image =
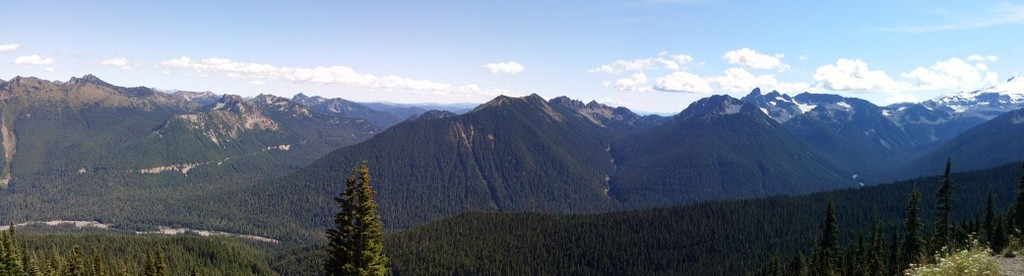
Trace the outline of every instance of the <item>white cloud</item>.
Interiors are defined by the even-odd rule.
[[[773,56],[759,53],[754,50],[747,48],[741,48],[743,49],[734,50],[726,52],[723,57],[730,63],[744,66],[750,68],[756,69],[784,71],[790,69],[789,65],[784,64],[781,60],[784,56],[783,54],[777,54]]]
[[[906,84],[897,82],[888,76],[884,71],[876,70],[874,71],[870,70],[867,64],[859,59],[852,60],[841,58],[834,64],[829,64],[819,67],[814,75],[814,79],[825,89],[836,91],[855,91],[866,92],[870,91],[881,92],[890,92],[901,91],[908,88]]]
[[[946,89],[959,90],[976,89],[985,84],[987,76],[988,67],[982,63],[971,65],[958,58],[952,58],[945,61],[939,61],[929,68],[918,67],[912,71],[902,73],[901,76],[905,78],[910,79],[917,88],[927,90],[935,90]],[[991,78],[995,78],[994,74]]]
[[[18,44],[0,44],[0,53],[12,52],[17,50],[20,49],[20,45]]]
[[[250,85],[265,85],[266,83],[264,81],[258,80],[254,80],[249,82]]]
[[[492,74],[501,74],[499,73],[508,74],[516,74],[524,71],[525,67],[517,62],[511,61],[507,61],[509,62],[491,63],[484,65],[484,68],[488,69]]]
[[[14,61],[15,64],[32,65],[46,65],[53,64],[54,60],[51,58],[44,58],[37,55],[31,55],[27,56],[23,56],[17,57]]]
[[[55,72],[55,69],[51,67],[47,67],[49,68],[45,68],[44,71],[49,72]]]
[[[649,85],[647,85],[647,77],[644,73],[640,72],[641,73],[635,73],[627,78],[621,78],[615,81],[614,84],[615,88],[620,91],[650,91],[651,89]]]
[[[182,56],[182,57],[175,59],[167,60],[160,63],[159,65],[166,68],[186,68],[190,67],[191,63],[191,59],[190,58],[186,56]]]
[[[602,65],[593,69],[587,71],[591,73],[596,73],[619,74],[625,72],[639,72],[662,69],[676,71],[681,70],[682,67],[693,62],[693,57],[685,54],[678,54],[674,55],[667,52],[661,52],[655,57],[630,60],[616,60],[609,64]]]
[[[660,91],[673,92],[701,93],[706,94],[713,92],[707,80],[691,73],[679,71],[657,79],[654,88]]]
[[[768,74],[756,76],[743,68],[730,68],[725,71],[723,76],[709,78],[709,81],[717,84],[720,89],[729,92],[748,92],[754,88],[760,88],[767,91],[776,90],[784,93],[803,92],[809,91],[813,88],[810,84],[803,82],[781,83],[776,79],[774,75]]]
[[[742,68],[731,68],[726,70],[724,76],[711,78],[711,81],[717,83],[721,89],[731,92],[744,92],[749,91],[756,87],[761,87],[765,89],[769,89],[775,87],[778,82],[772,75],[765,75],[755,76]]]
[[[975,61],[979,62],[984,61],[997,61],[998,57],[991,55],[981,56],[983,55],[972,55],[967,58],[968,61]]]
[[[380,76],[360,73],[351,68],[344,66],[321,66],[310,68],[279,67],[269,64],[237,62],[224,58],[209,58],[196,61],[186,56],[161,62],[160,66],[167,68],[187,68],[192,70],[195,76],[206,76],[209,72],[218,73],[232,78],[261,80],[268,79],[277,79],[303,83],[322,84],[374,89],[393,90],[409,90],[438,95],[447,95],[454,94],[465,95],[469,94],[491,96],[499,94],[511,94],[508,90],[483,89],[474,84],[456,85],[425,80],[419,80],[404,78],[392,75],[386,76]]]
[[[132,67],[127,59],[118,57],[119,58],[113,58],[102,61],[101,65],[106,66],[111,66],[118,67],[125,70],[131,69]]]
[[[984,82],[987,83],[995,84],[999,83],[998,74],[999,73],[991,72],[986,72],[985,75]]]

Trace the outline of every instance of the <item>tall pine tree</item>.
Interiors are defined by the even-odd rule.
[[[893,234],[890,240],[889,250],[889,254],[887,270],[888,271],[887,275],[902,275],[901,264],[901,253],[900,242],[901,240],[900,235],[896,227],[893,227]]]
[[[923,227],[920,217],[920,207],[919,209],[921,195],[920,191],[915,184],[912,191],[906,210],[907,215],[905,224],[906,234],[903,241],[902,254],[898,271],[902,272],[906,270],[910,264],[918,260],[924,252],[924,240],[921,236],[921,231]]]
[[[867,258],[868,260],[868,267],[865,272],[866,275],[879,276],[885,275],[884,242],[883,226],[878,217],[877,212],[874,212],[872,220],[872,229],[870,239],[870,247]]]
[[[983,223],[984,233],[985,242],[989,244],[991,249],[995,250],[993,243],[995,239],[995,225],[996,221],[995,208],[995,200],[994,195],[991,188],[988,193],[987,201],[986,206],[986,213],[985,218]]]
[[[807,276],[810,274],[808,270],[807,263],[804,255],[802,251],[800,251],[795,254],[793,259],[790,263],[787,271],[787,275],[802,276]]]
[[[812,274],[817,275],[836,275],[840,274],[840,250],[838,244],[838,227],[836,221],[835,209],[832,201],[829,201],[827,207],[823,230],[821,240],[819,241],[817,254],[814,258],[813,263],[813,270]]]
[[[1024,231],[1024,163],[1022,163],[1021,166],[1022,173],[1019,179],[1018,186],[1017,185],[1016,211],[1015,213],[1016,217],[1015,221],[1017,229]]]
[[[329,240],[328,250],[328,258],[324,264],[324,268],[328,275],[384,275],[386,270],[385,266],[388,260],[383,253],[382,227],[379,216],[376,211],[377,205],[373,199],[374,193],[370,185],[371,178],[366,160],[359,167],[352,170],[351,175],[347,178],[345,190],[335,199],[341,209],[334,217],[335,228],[326,230]]]
[[[952,223],[951,219],[952,211],[952,201],[953,189],[951,177],[951,159],[947,159],[945,167],[944,173],[941,179],[941,185],[936,195],[936,224],[932,244],[933,251],[946,251],[951,250]]]

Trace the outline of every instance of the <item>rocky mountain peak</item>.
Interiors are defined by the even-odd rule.
[[[692,103],[685,109],[676,116],[680,119],[699,116],[707,114],[714,114],[719,115],[732,114],[740,112],[746,103],[740,100],[727,95],[713,95],[713,96],[701,99]]]

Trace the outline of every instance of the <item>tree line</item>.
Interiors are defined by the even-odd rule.
[[[1020,242],[1024,237],[1020,230],[1024,228],[1024,164],[1020,165],[1021,173],[1015,192],[1016,202],[1002,213],[996,205],[996,195],[989,189],[985,203],[985,214],[983,218],[977,215],[965,218],[956,224],[953,219],[953,203],[954,188],[950,171],[952,164],[951,160],[947,160],[944,173],[939,180],[939,188],[934,196],[935,222],[930,234],[926,233],[922,219],[921,200],[922,194],[916,184],[910,193],[902,228],[892,226],[892,233],[887,239],[884,225],[875,214],[868,229],[860,229],[856,242],[850,242],[844,249],[839,246],[837,219],[834,202],[827,202],[823,228],[819,237],[810,250],[810,259],[802,250],[792,255],[788,262],[784,263],[777,253],[757,274],[764,275],[902,275],[913,264],[935,263],[939,257],[960,250],[968,250],[972,245],[981,244],[996,254],[1002,253],[1010,256],[1022,248]]]

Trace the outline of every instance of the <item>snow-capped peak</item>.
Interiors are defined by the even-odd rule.
[[[1024,108],[1024,76],[1017,76],[1007,80],[1007,81],[988,88],[971,91],[960,92],[952,95],[943,96],[920,103],[925,107],[944,110],[956,114],[964,114],[968,116],[979,117],[987,120],[1005,112],[1017,109]]]
[[[1008,95],[1011,99],[1019,101],[1024,99],[1024,76],[1016,76],[1007,80],[1007,82],[994,86],[985,90],[985,91],[998,93]]]

